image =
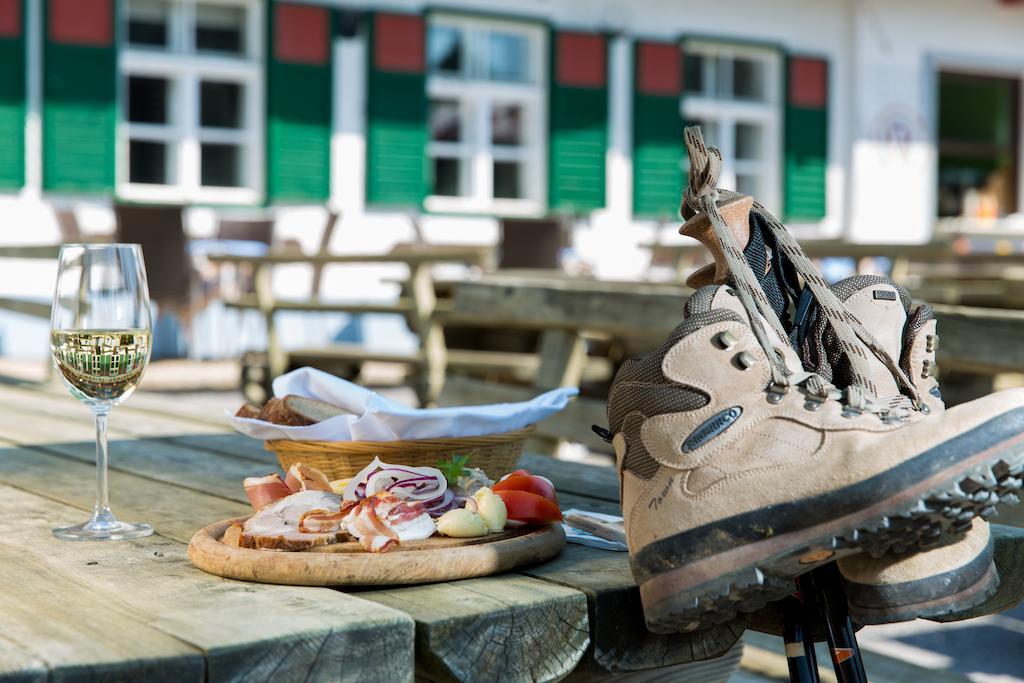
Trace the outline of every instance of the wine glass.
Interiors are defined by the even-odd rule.
[[[51,352],[62,381],[73,395],[93,412],[96,426],[96,500],[92,517],[81,525],[53,529],[54,536],[67,540],[116,540],[136,538],[151,534],[153,530],[149,524],[135,524],[119,521],[109,508],[107,465],[107,421],[111,409],[130,395],[137,386],[150,357],[151,315],[147,280],[141,247],[136,244],[63,244],[60,250],[58,275],[51,315]]]

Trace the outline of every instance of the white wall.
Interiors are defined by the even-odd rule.
[[[937,136],[937,73],[941,67],[986,74],[1024,77],[1024,6],[1005,5],[995,0],[904,0],[900,2],[860,2],[856,22],[856,58],[859,64],[856,85],[856,126],[853,140],[854,174],[850,236],[860,242],[918,242],[930,239],[936,219],[937,159],[935,144]],[[899,131],[907,136],[897,142],[891,138]]]

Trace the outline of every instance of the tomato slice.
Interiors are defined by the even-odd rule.
[[[519,490],[502,490],[494,492],[505,502],[509,519],[532,524],[544,524],[562,520],[562,514],[557,504],[537,494]]]
[[[554,487],[549,480],[538,476],[528,476],[514,475],[501,480],[493,485],[492,490],[496,492],[501,491],[519,490],[537,494],[556,504],[557,504],[557,496]]]
[[[528,470],[524,469],[518,469],[504,475],[499,481],[503,481],[512,477],[519,476],[531,476],[531,474]]]

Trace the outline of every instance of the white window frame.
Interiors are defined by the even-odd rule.
[[[264,154],[265,134],[263,56],[265,48],[263,26],[264,3],[247,0],[172,0],[167,49],[149,49],[128,44],[125,28],[119,57],[120,113],[117,131],[116,194],[125,200],[177,203],[191,202],[215,204],[257,204],[263,201],[265,190]],[[233,56],[195,53],[193,43],[197,4],[246,8],[245,56]],[[242,86],[242,129],[200,128],[200,81],[235,82]],[[127,82],[131,76],[158,77],[168,80],[169,121],[164,125],[132,123],[127,120]],[[168,158],[175,158],[174,172],[166,185],[132,183],[129,179],[129,143],[131,139],[167,142]],[[239,144],[242,153],[240,187],[213,187],[201,185],[201,143]],[[129,0],[120,4],[122,26],[127,26]]]
[[[718,129],[718,138],[715,142],[723,155],[723,166],[719,181],[720,186],[727,189],[736,189],[737,174],[757,174],[760,178],[760,191],[757,200],[774,212],[781,210],[782,128],[783,62],[781,52],[773,48],[711,42],[699,40],[687,40],[683,46],[684,54],[698,53],[705,58],[704,82],[708,84],[711,73],[710,59],[723,58],[746,58],[761,61],[765,67],[765,99],[757,101],[722,98],[684,91],[680,103],[680,111],[684,121],[697,119],[714,121]],[[763,158],[758,161],[736,159],[735,126],[739,123],[757,124],[763,127]]]
[[[546,203],[547,155],[547,37],[543,27],[534,24],[498,19],[430,14],[427,27],[439,25],[460,29],[467,37],[467,46],[484,31],[501,30],[520,34],[527,38],[530,66],[529,83],[503,82],[427,73],[427,101],[438,99],[456,100],[463,112],[472,112],[460,118],[463,140],[459,142],[428,141],[427,159],[432,164],[435,157],[456,157],[470,160],[464,179],[471,193],[461,196],[430,195],[423,201],[427,211],[439,213],[483,213],[508,216],[535,216],[544,214]],[[521,107],[523,143],[515,149],[491,144],[491,111],[494,104],[515,104]],[[523,164],[522,183],[523,197],[517,199],[493,198],[493,165],[494,161],[516,161]],[[471,59],[469,48],[463,59]]]

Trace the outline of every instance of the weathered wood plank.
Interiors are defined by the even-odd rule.
[[[0,487],[0,513],[6,520],[18,516],[19,523],[0,537],[0,573],[6,585],[20,586],[5,597],[3,611],[54,673],[70,667],[101,667],[81,680],[94,680],[104,675],[115,679],[220,681],[337,680],[344,675],[380,681],[409,680],[412,666],[412,621],[402,614],[335,591],[237,583],[209,575],[190,567],[183,544],[158,536],[114,544],[80,544],[60,542],[49,535],[50,525],[76,521],[82,512],[9,487]]]
[[[49,318],[51,313],[51,304],[48,302],[36,301],[10,297],[0,297],[0,310],[10,311],[34,317],[43,318]]]
[[[976,308],[961,306],[935,305],[935,312],[940,342],[937,353],[940,366],[982,372],[996,372],[1000,371],[1017,372],[1024,370],[1024,345],[1019,343],[1024,336],[1024,311]]]
[[[247,514],[252,511],[249,505],[185,489],[169,484],[111,469],[109,476],[112,507],[119,517],[128,521],[154,523],[157,533],[186,544],[195,531],[211,522]],[[94,499],[95,473],[91,464],[29,448],[0,448],[0,482],[22,489],[83,510],[91,510]]]
[[[619,485],[617,476],[614,468],[589,465],[524,453],[518,464],[534,473],[550,478],[559,492],[565,492],[618,503],[619,498]]]
[[[680,286],[639,283],[612,283],[592,281],[503,276],[499,274],[457,284],[454,289],[453,315],[460,320],[471,316],[489,319],[489,324],[534,327],[540,329],[558,329],[600,331],[630,337],[664,335],[678,324],[689,290]]]
[[[110,432],[144,437],[188,433],[225,433],[232,430],[226,419],[220,425],[167,414],[160,414],[151,410],[137,410],[130,408],[130,397],[127,403],[114,409],[110,415]],[[0,385],[0,400],[5,406],[23,413],[36,413],[58,418],[72,424],[92,425],[92,417],[87,408],[69,394],[61,394],[39,391],[29,391],[13,387]]]
[[[433,680],[478,681],[555,681],[573,671],[590,642],[586,600],[579,591],[512,574],[450,583],[361,593],[366,599],[409,613],[416,621],[416,643],[417,671]]]
[[[46,683],[49,679],[49,673],[45,663],[14,643],[6,639],[4,635],[0,634],[0,683]]]

